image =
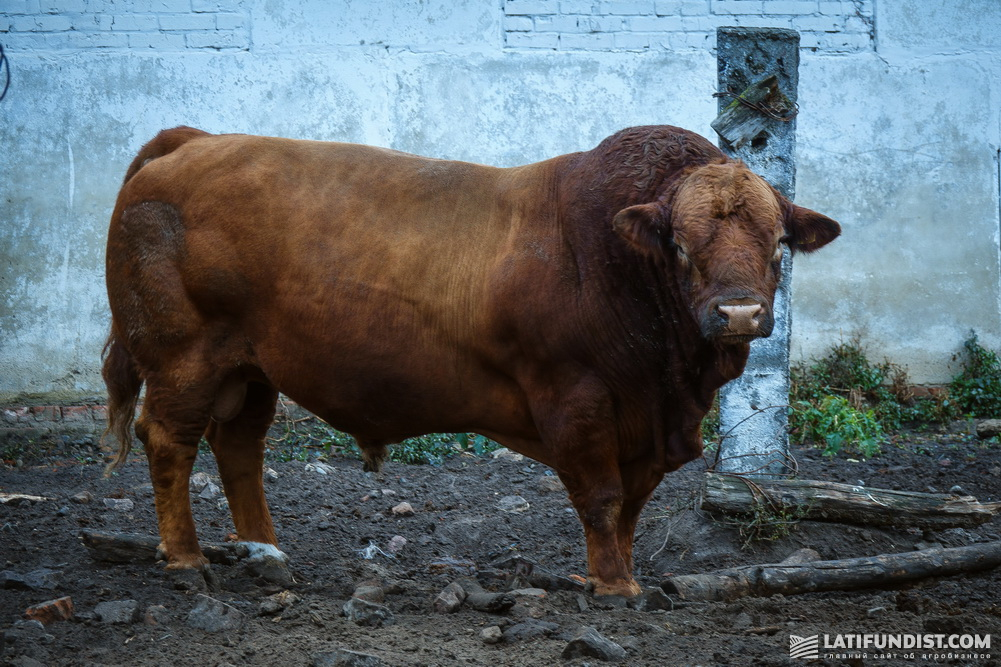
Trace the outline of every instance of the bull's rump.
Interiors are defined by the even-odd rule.
[[[526,423],[527,410],[514,378],[500,372],[512,342],[502,340],[503,304],[497,300],[524,244],[513,209],[526,188],[525,168],[508,170],[425,158],[364,146],[232,135],[200,137],[142,167],[123,187],[109,233],[109,296],[117,330],[127,331],[130,350],[146,373],[164,372],[182,356],[196,354],[221,367],[257,367],[277,388],[337,426],[366,437],[391,439],[430,430],[475,429],[494,432],[501,423]],[[150,217],[172,218],[162,225],[175,233],[149,235]]]

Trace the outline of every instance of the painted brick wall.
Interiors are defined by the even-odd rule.
[[[720,25],[783,27],[799,30],[804,49],[838,53],[873,50],[873,0],[503,0],[503,45],[510,49],[543,49],[567,51],[624,51],[702,49],[714,46],[715,30]],[[0,23],[6,47],[15,50],[64,50],[91,49],[176,51],[190,49],[243,50],[251,49],[250,18],[241,0],[4,0]]]
[[[616,50],[639,51],[653,49],[683,50],[712,48],[715,43],[715,29],[720,26],[771,27],[790,28],[801,32],[801,48],[818,51],[840,53],[869,51],[874,49],[874,0],[504,0],[504,32],[506,47],[513,49],[588,50]]]
[[[176,51],[190,49],[233,50],[248,50],[250,46],[249,18],[240,0],[86,0],[3,0],[0,27],[5,47],[15,50],[76,50],[80,49]]]

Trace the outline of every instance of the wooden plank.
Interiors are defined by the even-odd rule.
[[[741,516],[753,514],[762,509],[785,513],[803,519],[830,521],[866,525],[889,525],[936,529],[952,527],[970,527],[982,524],[993,518],[1001,508],[1001,502],[979,503],[975,497],[890,490],[813,480],[751,480],[735,475],[706,473],[702,506],[707,512]]]
[[[736,97],[719,115],[710,125],[733,149],[738,149],[754,139],[767,130],[770,125],[778,121],[758,109],[763,109],[775,116],[784,117],[796,107],[779,89],[776,76],[771,75],[754,83],[739,95],[747,104],[743,103]]]
[[[948,576],[991,569],[1001,564],[1001,542],[991,542],[964,547],[926,550],[899,554],[888,554],[850,559],[817,561],[794,564],[787,563],[756,565],[725,569],[703,574],[671,576],[660,584],[666,593],[687,601],[728,601],[747,596],[791,595],[810,592],[894,587],[902,583],[930,577]]]
[[[160,538],[155,536],[85,530],[80,532],[80,539],[95,560],[116,563],[155,562],[161,558],[158,552]],[[220,564],[231,564],[248,556],[248,551],[245,545],[238,543],[212,543],[202,545],[202,551],[210,562]]]

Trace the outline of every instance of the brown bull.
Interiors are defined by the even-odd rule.
[[[113,319],[104,365],[112,429],[121,441],[120,462],[130,449],[129,429],[142,383],[147,393],[134,430],[146,447],[167,568],[204,568],[189,504],[188,484],[199,441],[204,434],[215,455],[239,537],[281,558],[261,484],[264,440],[280,391],[358,440],[368,469],[379,470],[389,443],[429,432],[480,432],[553,468],[564,482],[586,533],[589,578],[596,594],[635,595],[640,589],[632,575],[632,541],[638,514],[664,475],[701,454],[700,424],[720,386],[743,371],[752,338],[769,335],[783,247],[812,252],[840,234],[837,222],[789,202],[758,177],[695,134],[671,126],[628,128],[590,150],[516,168],[499,168],[419,157],[381,148],[239,135],[211,135],[188,127],[165,131],[144,147],[129,168],[111,220],[107,251],[107,284]]]

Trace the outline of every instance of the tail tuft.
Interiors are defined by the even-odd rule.
[[[102,354],[103,360],[102,374],[108,391],[108,425],[104,435],[112,434],[118,441],[119,449],[115,458],[106,469],[105,474],[108,475],[125,461],[132,448],[132,425],[135,418],[135,411],[143,382],[139,374],[131,355],[118,338],[112,333],[109,337]]]

